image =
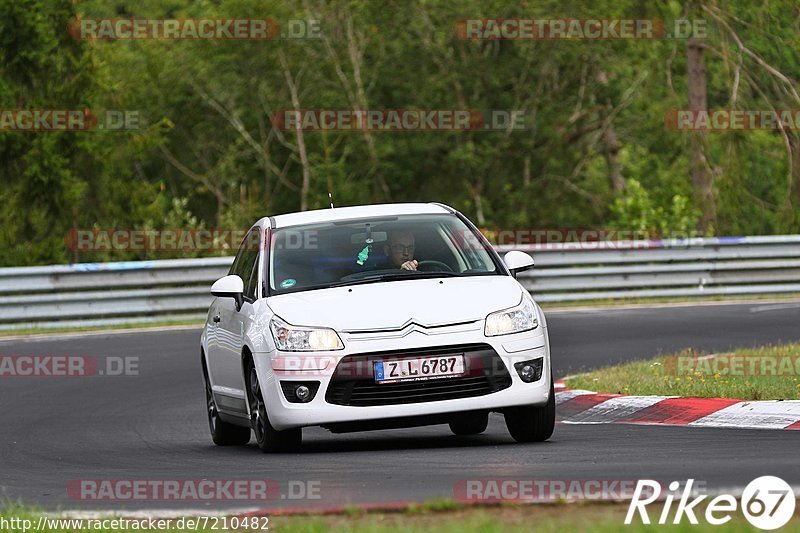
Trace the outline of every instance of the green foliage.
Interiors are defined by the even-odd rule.
[[[686,42],[681,40],[517,41],[470,41],[457,38],[453,24],[463,18],[681,18],[688,7],[685,2],[647,3],[630,0],[508,2],[504,1],[354,0],[83,0],[0,0],[0,108],[124,110],[139,112],[141,128],[122,132],[0,133],[0,266],[168,256],[162,253],[73,253],[66,249],[63,236],[72,228],[162,229],[171,226],[242,229],[263,215],[327,207],[330,191],[337,206],[393,201],[440,201],[455,206],[483,226],[501,228],[615,227],[669,234],[693,232],[703,205],[696,205],[691,176],[691,135],[665,128],[664,115],[687,106]],[[786,83],[737,47],[728,30],[709,14],[709,46],[705,55],[710,108],[798,109],[793,93],[800,78],[800,23],[789,0],[763,4],[708,5],[761,60],[787,77]],[[709,134],[704,144],[717,207],[713,231],[720,235],[800,232],[800,171],[790,168],[787,142],[800,150],[797,132],[741,131]],[[301,109],[435,109],[524,110],[528,128],[520,131],[359,132],[304,132],[305,155],[296,132],[273,129],[271,113],[293,107],[289,79],[295,84]],[[271,18],[285,26],[289,19],[319,19],[325,39],[217,40],[77,40],[66,33],[67,22],[77,18]],[[606,142],[609,129],[619,141],[615,156]],[[625,183],[622,189],[611,178],[615,171]],[[303,186],[304,166],[310,180]]]
[[[647,190],[636,179],[628,179],[624,194],[616,199],[610,208],[613,214],[610,225],[615,228],[631,230],[639,232],[648,232],[652,235],[664,238],[673,237],[678,238],[692,236],[699,219],[699,212],[692,207],[688,198],[677,194],[672,197],[672,202],[668,207],[656,206]]]
[[[597,392],[638,395],[656,395],[715,398],[733,398],[743,400],[800,400],[800,378],[797,374],[795,363],[800,355],[800,346],[792,344],[737,349],[729,353],[708,354],[688,349],[672,355],[660,356],[650,360],[636,361],[602,368],[568,379],[569,388],[589,390]]]

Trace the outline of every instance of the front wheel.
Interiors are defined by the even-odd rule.
[[[251,436],[251,432],[250,428],[235,425],[224,421],[220,418],[209,380],[204,367],[204,376],[207,406],[207,412],[210,431],[213,442],[219,446],[244,445],[250,441]]]
[[[555,396],[552,377],[548,402],[543,406],[528,405],[503,409],[508,430],[514,440],[521,443],[546,441],[551,437],[554,430],[555,420]]]
[[[297,451],[302,444],[302,428],[297,428],[281,431],[275,429],[270,423],[257,374],[252,361],[248,361],[247,375],[248,379],[248,395],[251,417],[251,425],[255,435],[257,444],[260,450],[265,453],[271,453]]]

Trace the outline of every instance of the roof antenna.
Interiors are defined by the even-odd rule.
[[[329,190],[328,194],[330,202],[330,208],[333,209],[334,209],[334,205],[331,193]]]

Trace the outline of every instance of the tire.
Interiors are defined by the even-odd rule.
[[[504,414],[508,430],[514,440],[520,443],[533,442],[540,442],[548,440],[552,435],[555,423],[555,396],[552,376],[548,402],[543,406],[530,405],[517,407],[505,408]]]
[[[213,395],[205,365],[205,360],[203,360],[203,366],[206,397],[207,412],[210,432],[213,442],[219,446],[245,445],[249,443],[251,435],[250,428],[235,425],[224,421],[219,417],[219,413]]]
[[[256,442],[260,450],[265,453],[277,453],[298,451],[302,443],[302,428],[297,428],[281,431],[275,429],[270,423],[256,371],[251,358],[246,363],[247,391],[251,417],[251,425],[256,438]]]
[[[488,425],[488,412],[477,412],[463,413],[449,423],[449,427],[454,434],[460,436],[475,435],[483,433],[486,429]]]

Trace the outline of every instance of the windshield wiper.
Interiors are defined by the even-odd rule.
[[[403,271],[403,273],[389,273],[379,274],[360,279],[337,282],[327,286],[330,287],[336,287],[365,284],[386,281],[392,281],[435,278],[438,277],[463,277],[462,274],[451,272],[435,272]]]

